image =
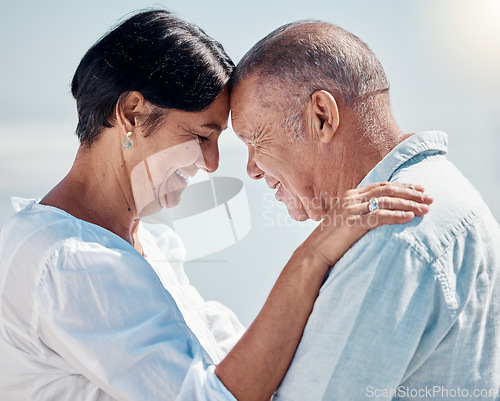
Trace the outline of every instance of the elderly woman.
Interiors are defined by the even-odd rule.
[[[381,224],[404,223],[427,212],[430,200],[422,195],[422,189],[393,184],[350,191],[332,213],[341,214],[349,224],[334,226],[323,223],[294,253],[283,270],[258,317],[230,352],[231,345],[240,337],[241,327],[229,310],[219,307],[208,320],[208,308],[192,306],[189,299],[202,297],[173,274],[165,273],[163,285],[148,260],[156,251],[138,236],[139,218],[178,203],[188,178],[201,169],[212,173],[218,166],[218,137],[227,125],[229,110],[228,84],[234,65],[219,44],[196,27],[161,10],[137,13],[101,38],[84,56],[73,78],[72,91],[77,103],[79,121],[76,131],[81,144],[69,174],[38,203],[31,201],[4,226],[0,239],[0,391],[3,400],[268,400],[285,375],[326,272],[365,231]],[[400,197],[400,211],[378,210],[368,213],[367,200],[375,196]]]

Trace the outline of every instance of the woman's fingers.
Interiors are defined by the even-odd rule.
[[[366,230],[374,228],[384,224],[403,224],[409,222],[416,216],[424,216],[429,210],[429,206],[433,200],[432,196],[424,193],[424,188],[418,185],[388,182],[383,182],[370,185],[363,188],[355,189],[347,191],[343,200],[343,203],[338,210],[333,210],[333,213],[340,213],[344,220],[349,225],[362,227]]]
[[[424,188],[419,185],[390,182],[384,182],[380,183],[375,183],[358,190],[358,196],[363,200],[367,201],[372,198],[389,197],[396,197],[405,199],[420,203],[430,204],[433,200],[432,196],[424,193]]]
[[[368,231],[382,225],[403,224],[410,222],[416,216],[424,216],[429,210],[429,205],[432,201],[432,197],[424,193],[423,186],[387,182],[373,184],[366,187],[347,191],[342,199],[334,204],[317,228],[313,232],[305,243],[332,265],[343,255],[352,244]]]
[[[370,199],[376,199],[375,205],[377,203],[379,209],[394,211],[403,211],[412,212],[416,216],[422,216],[426,214],[429,210],[429,205],[426,203],[421,203],[416,201],[400,198],[385,196],[382,197],[372,198]],[[370,213],[370,209],[369,205],[370,201],[366,201],[351,206],[350,212],[354,214],[365,214]],[[373,210],[372,213],[376,211],[377,210]]]
[[[348,220],[349,224],[358,225],[368,230],[378,227],[382,225],[397,224],[404,224],[410,222],[415,216],[414,212],[409,211],[391,210],[383,209],[379,209],[366,214],[356,216],[352,216]]]
[[[424,192],[424,187],[420,185],[413,184],[407,183],[394,182],[388,181],[384,181],[386,182],[377,182],[366,186],[359,189],[360,191],[365,192],[382,187],[397,187],[409,189],[414,190],[420,192]]]
[[[429,211],[429,205],[426,203],[420,203],[416,201],[399,198],[389,197],[381,197],[377,198],[380,209],[398,211],[402,211],[413,212],[415,216],[422,216]]]

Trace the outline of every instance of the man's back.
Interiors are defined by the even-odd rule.
[[[360,186],[386,180],[422,184],[435,200],[428,215],[403,226],[384,226],[370,232],[354,245],[337,264],[323,286],[293,362],[275,398],[279,400],[344,400],[377,399],[499,399],[500,373],[500,323],[500,228],[476,190],[446,158],[446,135],[435,131],[414,135],[397,147],[365,177]]]

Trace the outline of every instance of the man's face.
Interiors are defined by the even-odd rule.
[[[259,179],[264,178],[269,187],[277,190],[276,199],[283,202],[286,206],[291,217],[296,220],[301,221],[311,218],[315,220],[321,219],[323,213],[321,209],[319,193],[316,189],[314,181],[319,163],[317,146],[306,133],[302,133],[300,138],[293,140],[293,133],[285,132],[285,128],[282,123],[282,115],[277,106],[281,100],[278,88],[265,93],[271,92],[271,98],[266,98],[265,103],[272,106],[264,106],[259,91],[259,82],[255,76],[250,76],[237,85],[231,93],[231,112],[233,129],[240,139],[247,145],[249,153],[248,157],[247,172],[252,179]]]

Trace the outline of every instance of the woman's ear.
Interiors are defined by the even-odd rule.
[[[136,91],[131,91],[122,94],[117,102],[115,112],[117,123],[123,127],[124,132],[132,131],[136,128],[141,125],[142,119],[149,114],[148,113],[146,102],[142,94]]]
[[[337,104],[332,94],[325,90],[316,90],[311,96],[308,109],[311,133],[313,137],[324,143],[329,143],[332,139],[339,125],[339,112]]]

